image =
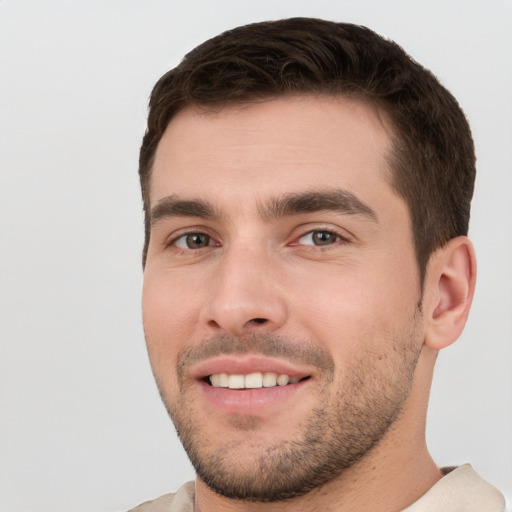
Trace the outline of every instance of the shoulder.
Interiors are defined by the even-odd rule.
[[[450,512],[505,512],[505,499],[499,491],[479,476],[468,463],[456,468],[444,468],[445,476],[430,489],[427,493],[411,506],[407,508],[402,512],[433,512],[450,510]]]
[[[176,493],[172,493],[166,494],[154,500],[145,502],[129,510],[129,512],[193,512],[194,506],[195,487],[194,482],[188,482],[180,487]]]

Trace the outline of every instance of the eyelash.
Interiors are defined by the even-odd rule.
[[[327,228],[317,227],[318,228],[305,230],[302,234],[295,239],[298,241],[291,244],[296,246],[301,245],[306,248],[317,251],[320,250],[328,250],[330,247],[339,245],[340,244],[346,244],[350,242],[350,240],[346,234],[342,234],[341,232],[331,228]],[[314,233],[322,233],[332,235],[337,239],[333,243],[329,243],[324,245],[308,244],[299,244],[299,241],[308,235],[312,235],[310,236],[313,237]]]
[[[324,251],[328,250],[333,246],[350,243],[350,239],[345,235],[331,228],[320,228],[306,230],[294,239],[297,240],[288,245],[294,246],[302,246],[307,250],[316,251],[320,250]],[[203,231],[198,230],[182,233],[174,237],[169,241],[165,243],[165,247],[171,247],[182,254],[190,254],[193,252],[197,252],[201,249],[205,249],[211,247],[219,246],[221,244],[215,243],[214,237]],[[193,236],[194,235],[201,235],[209,238],[209,243],[207,246],[196,248],[189,248],[180,247],[176,244],[180,239],[184,239],[189,236]],[[322,233],[335,236],[334,242],[323,245],[321,244],[300,244],[299,241],[308,235],[314,236],[315,233]]]
[[[199,249],[209,247],[218,246],[219,244],[215,243],[213,237],[207,233],[203,231],[199,230],[187,231],[189,232],[182,233],[174,237],[170,240],[165,243],[165,247],[171,247],[180,252],[185,253],[189,253],[194,251],[198,251]],[[214,242],[213,244],[211,243],[204,247],[196,248],[197,249],[178,247],[177,242],[181,239],[186,239],[184,238],[194,235],[200,235],[205,236],[209,238],[209,242]]]

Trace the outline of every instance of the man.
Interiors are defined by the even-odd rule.
[[[140,173],[145,212],[143,317],[150,360],[160,393],[198,476],[195,483],[138,507],[134,511],[314,511],[504,511],[504,497],[467,466],[439,469],[428,453],[424,433],[429,390],[437,352],[458,339],[467,318],[475,287],[475,255],[467,232],[475,172],[473,141],[463,113],[452,95],[396,45],[363,27],[310,19],[292,19],[239,27],[202,44],[157,83],[151,97],[147,131],[141,148]]]

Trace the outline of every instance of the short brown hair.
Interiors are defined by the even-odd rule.
[[[406,202],[411,214],[415,250],[422,283],[430,254],[453,237],[467,234],[475,174],[474,147],[468,123],[456,100],[431,73],[413,60],[395,43],[383,38],[366,27],[307,18],[294,18],[253,24],[233,29],[207,41],[188,53],[179,65],[161,77],[153,89],[149,105],[148,127],[141,146],[139,171],[144,203],[146,237],[143,258],[145,262],[150,233],[149,187],[153,160],[159,142],[173,116],[186,106],[208,107],[251,102],[284,95],[303,94],[332,94],[370,100],[386,113],[394,128],[393,151],[390,160],[393,187]]]

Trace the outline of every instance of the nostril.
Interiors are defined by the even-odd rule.
[[[256,318],[252,319],[252,322],[260,324],[266,323],[267,321],[267,319],[263,318]]]

